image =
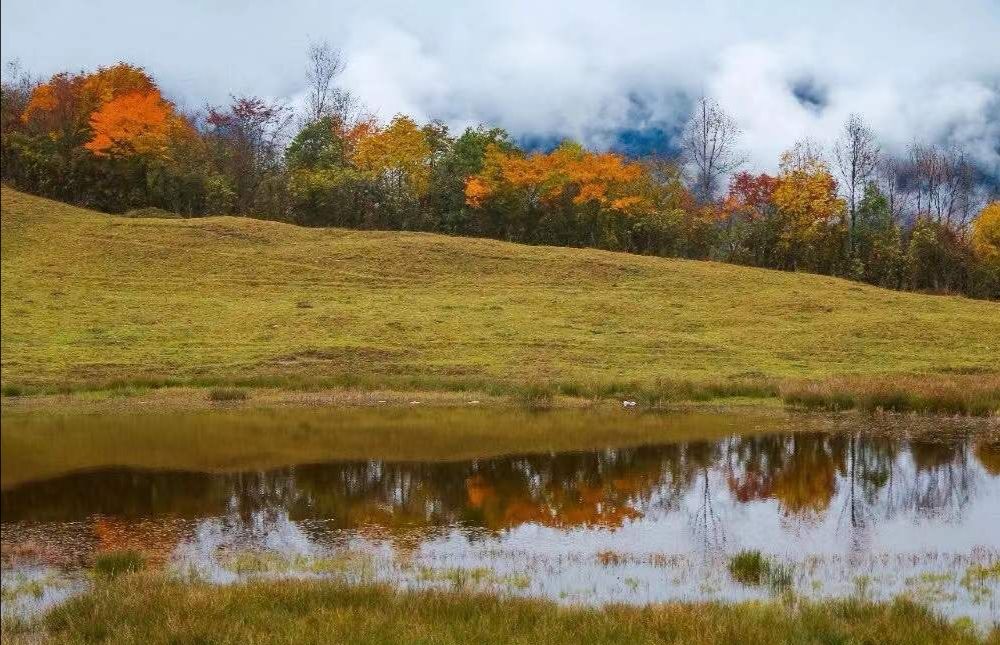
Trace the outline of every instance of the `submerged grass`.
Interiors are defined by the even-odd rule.
[[[737,582],[749,586],[767,586],[771,591],[776,593],[790,588],[793,582],[794,571],[792,566],[773,561],[756,550],[739,552],[730,559],[728,566],[730,574]]]
[[[850,372],[890,384],[893,374],[920,374],[919,381],[999,374],[1000,349],[995,332],[1000,303],[890,291],[828,277],[583,249],[539,247],[420,233],[310,229],[244,218],[163,219],[114,217],[3,189],[0,378],[5,396],[74,391],[164,387],[320,389],[341,388],[484,392],[522,399],[527,407],[544,406],[549,396],[622,397],[648,405],[738,397],[773,398],[785,381],[820,380]],[[971,411],[990,407],[990,398],[957,404]],[[956,406],[956,402],[917,403],[928,410]],[[913,402],[872,401],[872,405],[913,406]],[[852,392],[857,408],[867,405],[858,392]]]
[[[675,603],[646,607],[611,606],[604,609],[560,606],[548,601],[517,599],[482,594],[433,591],[405,592],[370,586],[354,587],[336,583],[300,581],[256,582],[226,586],[178,583],[142,574],[120,577],[58,607],[37,622],[4,622],[4,642],[57,641],[67,643],[246,643],[434,643],[439,645],[465,643],[698,643],[704,645],[739,643],[876,643],[916,645],[946,643],[961,645],[987,642],[968,622],[951,622],[912,602],[874,603],[856,599],[823,602],[718,604],[714,603]],[[986,638],[996,642],[996,629]]]

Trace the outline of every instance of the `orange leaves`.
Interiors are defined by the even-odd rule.
[[[489,197],[492,191],[485,181],[481,177],[475,176],[470,176],[465,179],[465,191],[466,203],[475,208],[481,208]]]
[[[172,107],[163,100],[157,90],[146,92],[134,92],[117,97],[105,103],[91,115],[90,124],[93,137],[84,147],[97,155],[120,154],[144,154],[161,152],[166,147],[168,130],[168,121],[172,116]]]
[[[86,141],[84,147],[96,155],[119,155],[150,154],[162,156],[173,138],[188,140],[192,132],[190,124],[174,112],[173,105],[163,99],[153,80],[140,68],[123,62],[88,74],[58,74],[35,89],[22,116],[24,121],[56,138],[70,137],[71,141]]]
[[[647,176],[640,164],[627,162],[619,155],[612,153],[589,153],[576,144],[565,143],[549,154],[536,153],[526,156],[515,153],[505,153],[494,145],[488,147],[485,154],[483,170],[477,175],[467,178],[465,185],[466,203],[474,207],[481,207],[495,194],[504,192],[516,195],[530,204],[550,204],[567,196],[575,206],[594,204],[601,208],[623,211],[637,210],[648,205],[637,184]]]
[[[92,110],[118,97],[134,93],[141,93],[146,94],[158,91],[154,82],[141,68],[124,63],[119,63],[113,66],[105,68],[100,68],[92,74],[86,76],[82,86],[82,90],[88,107]]]

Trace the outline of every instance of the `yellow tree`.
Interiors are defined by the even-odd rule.
[[[798,146],[783,154],[777,183],[772,198],[783,219],[783,226],[780,238],[780,245],[792,269],[809,260],[813,264],[820,264],[826,256],[839,254],[838,237],[844,227],[845,201],[837,196],[837,183],[825,162],[817,155]]]
[[[431,150],[424,132],[408,116],[398,115],[382,130],[368,124],[356,133],[356,141],[353,146],[352,160],[357,169],[370,178],[386,182],[397,190],[404,190],[416,197],[426,196],[430,181],[429,157]]]
[[[993,201],[982,210],[974,221],[972,232],[972,244],[977,256],[990,265],[1000,266],[1000,201]]]

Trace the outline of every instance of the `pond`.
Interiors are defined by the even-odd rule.
[[[256,577],[327,576],[359,582],[386,582],[403,587],[480,589],[584,603],[759,599],[791,591],[807,597],[909,595],[952,616],[968,616],[984,625],[1000,620],[1000,436],[989,422],[890,420],[751,414],[644,414],[621,412],[458,410],[224,410],[188,414],[4,415],[2,433],[2,533],[5,606],[46,607],[87,585],[84,572],[101,552],[123,549],[141,550],[150,566],[223,583]],[[749,581],[730,569],[733,555],[757,551],[775,575]]]

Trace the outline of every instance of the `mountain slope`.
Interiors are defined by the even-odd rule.
[[[447,386],[545,382],[593,390],[624,382],[651,382],[657,378],[698,380],[752,375],[819,377],[831,375],[993,369],[1000,363],[1000,304],[890,291],[828,277],[580,249],[541,247],[419,233],[307,229],[284,224],[232,217],[181,220],[120,218],[81,209],[2,188],[2,381],[22,387],[96,387],[114,380],[168,379],[194,383],[233,382]]]

